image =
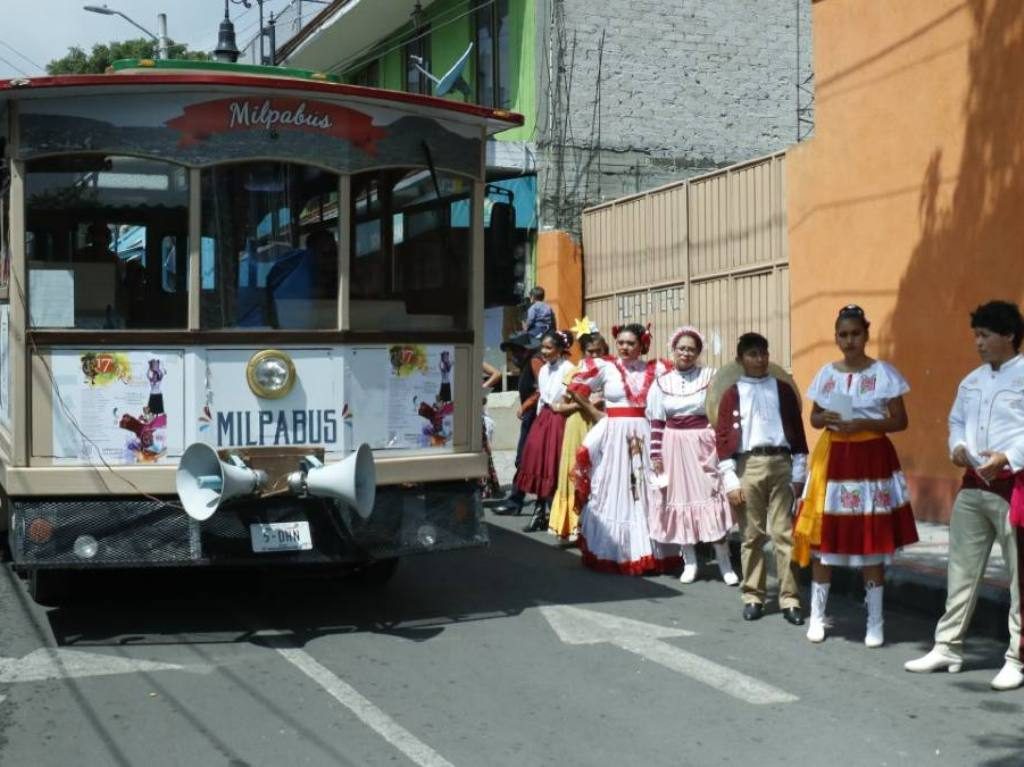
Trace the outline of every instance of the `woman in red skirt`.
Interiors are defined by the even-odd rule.
[[[820,369],[807,392],[813,402],[811,425],[824,430],[810,458],[808,477],[794,529],[794,560],[805,566],[813,559],[810,621],[806,637],[813,642],[824,641],[826,626],[825,610],[833,565],[862,568],[866,591],[867,619],[865,645],[876,648],[884,642],[882,608],[884,569],[898,549],[918,541],[907,485],[894,448],[886,434],[906,430],[909,421],[902,396],[910,390],[906,380],[893,366],[865,355],[870,325],[861,307],[850,305],[840,310],[835,325],[835,338],[844,358]]]
[[[551,331],[542,336],[540,352],[545,363],[538,376],[538,389],[539,397],[537,418],[529,432],[521,461],[514,480],[515,486],[524,494],[531,493],[536,495],[533,514],[523,532],[545,531],[548,523],[548,509],[557,488],[563,436],[567,414],[561,411],[566,388],[564,380],[572,364],[566,356],[573,343],[572,334],[566,331]]]

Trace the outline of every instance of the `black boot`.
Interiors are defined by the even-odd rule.
[[[492,513],[499,515],[513,515],[517,516],[521,514],[525,496],[514,490],[507,498],[491,508]]]
[[[523,532],[539,532],[547,529],[548,524],[547,503],[539,500],[535,502],[533,513],[529,522],[522,529]]]

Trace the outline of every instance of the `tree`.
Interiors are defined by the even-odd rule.
[[[49,62],[46,67],[48,73],[52,75],[71,74],[97,74],[105,72],[112,62],[121,59],[134,59],[155,58],[157,50],[157,42],[150,39],[139,38],[118,42],[114,42],[109,45],[101,44],[93,45],[91,53],[86,53],[82,48],[75,46],[69,47],[67,56]],[[169,41],[169,58],[175,59],[208,60],[210,55],[202,52],[188,50],[184,44]]]

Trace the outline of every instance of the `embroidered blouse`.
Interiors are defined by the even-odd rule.
[[[715,373],[714,369],[695,366],[684,372],[674,368],[657,376],[649,394],[647,404],[647,416],[651,423],[652,431],[651,453],[653,457],[660,457],[664,429],[668,420],[674,417],[687,416],[706,417],[705,403],[708,388]]]
[[[574,376],[570,389],[588,395],[594,391],[603,390],[605,402],[608,408],[625,407],[646,407],[647,397],[657,375],[668,368],[662,360],[637,360],[627,363],[619,359],[604,358],[582,360],[579,372]]]
[[[886,418],[888,414],[887,401],[906,394],[910,389],[908,382],[893,366],[885,362],[877,360],[865,369],[857,372],[842,372],[831,363],[821,368],[808,388],[807,395],[823,409],[837,410],[829,405],[836,393],[851,397],[852,402],[852,418],[878,420]]]
[[[553,362],[545,363],[539,372],[538,389],[539,394],[538,413],[545,405],[550,407],[553,403],[561,401],[566,390],[565,381],[567,371],[572,368],[572,364],[569,360],[562,358]]]

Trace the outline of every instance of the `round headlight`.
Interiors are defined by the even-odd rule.
[[[250,360],[247,367],[247,379],[251,390],[259,397],[272,399],[284,397],[290,392],[296,381],[296,375],[294,365],[289,356],[283,352],[276,350],[265,350],[257,353]]]

